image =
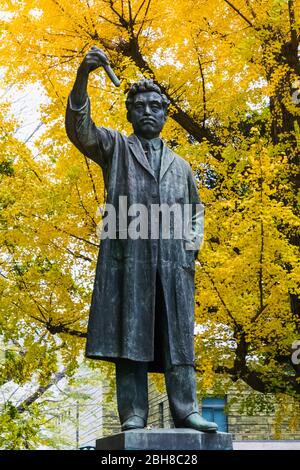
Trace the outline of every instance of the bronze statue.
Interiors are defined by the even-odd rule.
[[[192,428],[201,431],[214,432],[218,429],[215,423],[206,421],[199,413],[197,400],[194,364],[194,279],[195,261],[202,235],[203,213],[200,218],[193,213],[187,237],[174,238],[174,220],[170,225],[171,237],[163,237],[159,217],[155,221],[158,237],[128,237],[120,227],[124,211],[120,206],[120,197],[125,197],[129,207],[135,204],[147,208],[163,204],[169,207],[175,204],[181,206],[202,207],[190,165],[165,145],[159,136],[167,118],[168,99],[152,80],[144,79],[132,86],[126,99],[127,117],[135,132],[128,137],[114,130],[95,125],[90,116],[90,101],[86,91],[89,73],[102,66],[108,69],[109,61],[103,50],[93,46],[83,60],[77,72],[77,77],[68,101],[66,116],[66,129],[69,139],[85,155],[101,166],[107,193],[107,203],[116,208],[118,225],[116,236],[103,238],[100,246],[90,312],[86,353],[88,358],[115,362],[118,409],[123,431],[145,427],[147,423],[148,405],[147,372],[164,372],[171,413],[176,427]]]

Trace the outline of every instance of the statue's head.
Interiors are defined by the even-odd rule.
[[[167,97],[162,92],[158,85],[157,85],[150,79],[143,79],[132,85],[127,95],[126,104],[128,121],[132,124],[135,134],[148,139],[158,137],[164,125],[167,118],[167,111],[170,103]]]

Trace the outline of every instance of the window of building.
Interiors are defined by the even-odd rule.
[[[202,416],[209,421],[217,422],[218,426],[218,431],[223,432],[228,432],[228,424],[227,415],[225,414],[226,398],[212,397],[208,397],[202,400]]]
[[[165,422],[164,417],[164,404],[165,403],[161,402],[159,404],[159,426],[160,428],[164,428],[164,423],[165,425],[164,420]]]

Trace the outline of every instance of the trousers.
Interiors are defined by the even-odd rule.
[[[176,428],[184,419],[191,414],[199,411],[196,392],[196,380],[194,367],[190,365],[172,365],[169,345],[168,324],[162,285],[160,278],[159,273],[157,271],[156,282],[155,337],[155,354],[160,354],[164,368],[165,381],[171,414]],[[133,415],[138,416],[144,420],[145,424],[147,423],[149,405],[148,404],[148,363],[144,362],[134,361],[121,358],[116,364],[116,384],[118,411],[121,424]]]

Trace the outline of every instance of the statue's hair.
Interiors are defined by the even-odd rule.
[[[139,93],[150,92],[152,91],[157,93],[161,96],[162,100],[163,107],[166,115],[170,102],[165,94],[163,94],[159,86],[154,83],[152,79],[142,79],[132,85],[127,95],[126,102],[126,107],[128,112],[130,113],[135,95]]]

